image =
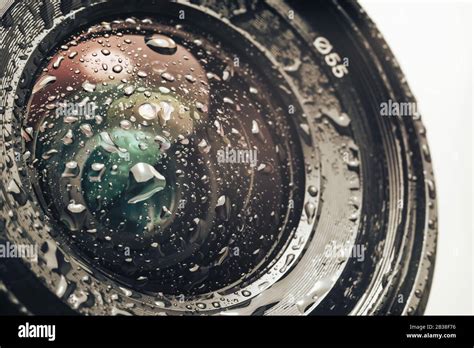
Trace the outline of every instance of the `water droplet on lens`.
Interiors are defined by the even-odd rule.
[[[71,116],[67,116],[63,119],[64,123],[71,124],[77,122],[79,120],[78,117]]]
[[[254,94],[258,94],[258,90],[256,88],[252,87],[251,86],[249,90],[250,92],[250,93]]]
[[[174,54],[177,50],[177,44],[170,38],[164,35],[155,34],[151,36],[146,37],[145,40],[146,45],[156,52],[165,55],[170,55]]]
[[[20,193],[20,189],[18,185],[15,180],[11,180],[8,185],[7,190],[8,193],[13,193],[18,194]]]
[[[219,198],[216,205],[216,213],[218,217],[219,218],[224,221],[228,221],[230,217],[231,211],[231,203],[228,197],[224,195],[223,195],[219,197]]]
[[[86,209],[86,207],[85,206],[81,204],[77,204],[73,202],[68,205],[67,208],[71,213],[75,214],[79,214],[85,211]]]
[[[117,73],[121,73],[123,69],[124,68],[120,65],[114,65],[112,69],[113,71],[113,72]]]
[[[54,69],[58,69],[60,67],[61,63],[64,59],[64,57],[63,56],[59,56],[55,62],[53,63],[53,67]]]
[[[186,80],[192,83],[196,82],[196,78],[195,78],[191,75],[187,74],[189,75],[185,75]]]
[[[198,146],[201,152],[205,153],[209,153],[211,147],[204,138],[199,142]]]
[[[159,113],[164,125],[171,119],[171,115],[173,111],[174,113],[174,109],[169,103],[165,102],[160,102],[159,105],[159,109],[160,107]]]
[[[312,197],[316,197],[318,193],[318,189],[314,186],[312,185],[308,187],[308,192]]]
[[[100,163],[93,163],[91,167],[92,169],[92,170],[96,171],[100,171],[105,167],[104,164]]]
[[[168,88],[161,86],[159,88],[160,93],[167,94],[171,92],[172,91]]]
[[[306,136],[310,136],[311,134],[309,125],[306,123],[302,123],[301,125],[300,123],[300,128],[302,129]]]
[[[170,217],[172,214],[172,212],[165,206],[163,206],[161,212],[160,217],[163,219]]]
[[[100,144],[102,148],[104,148],[107,152],[112,153],[118,153],[120,157],[127,157],[127,153],[128,151],[124,149],[118,148],[110,136],[107,132],[101,132],[100,134],[101,142]]]
[[[327,294],[331,288],[333,283],[330,278],[326,277],[317,281],[313,287],[304,297],[304,298],[297,302],[297,307],[300,313],[304,314],[306,310],[318,300]]]
[[[159,108],[156,104],[150,103],[143,103],[138,109],[138,113],[144,120],[149,121],[156,119],[158,114]]]
[[[159,144],[161,153],[162,152],[166,152],[171,146],[170,142],[165,138],[159,135],[154,138],[154,141]]]
[[[73,133],[71,129],[69,130],[68,130],[66,134],[62,139],[62,140],[65,145],[69,145],[73,143]]]
[[[169,73],[167,72],[163,72],[161,75],[162,78],[167,81],[172,82],[175,80],[175,77]]]
[[[124,93],[126,96],[130,96],[134,93],[135,89],[135,87],[131,85],[124,87]]]
[[[60,280],[58,284],[55,292],[58,297],[61,298],[63,297],[67,289],[68,285],[66,278],[62,275],[61,274]]]
[[[251,296],[251,292],[247,290],[243,290],[242,293],[243,296],[245,297],[249,297]]]
[[[166,179],[152,166],[148,164],[144,163],[139,163],[130,169],[131,177],[133,181],[131,185],[128,185],[132,188],[130,189],[134,196],[128,200],[128,204],[135,204],[143,201],[148,199],[158,192],[163,190],[166,185]]]
[[[44,88],[48,85],[56,81],[57,78],[55,76],[47,75],[43,77],[35,84],[35,85],[32,90],[33,95],[34,94],[38,92]]]
[[[208,110],[207,106],[199,102],[196,102],[196,108],[201,112],[206,113]]]
[[[75,177],[78,175],[79,171],[78,165],[77,162],[73,161],[71,161],[66,163],[64,172],[62,173],[62,177],[65,178]]]
[[[288,268],[294,260],[295,259],[295,255],[294,254],[291,254],[287,255],[284,265],[281,267],[280,272],[281,273],[286,273]]]
[[[313,203],[309,202],[305,204],[305,211],[307,218],[308,224],[311,224],[315,216],[316,212],[316,207]]]
[[[82,84],[82,88],[87,92],[91,93],[95,91],[96,87],[96,85],[88,82],[89,81],[86,81]]]
[[[120,123],[121,128],[125,130],[127,130],[131,129],[132,125],[132,123],[130,121],[126,120],[122,120]]]
[[[93,131],[91,126],[89,125],[91,124],[84,123],[86,124],[82,124],[80,127],[81,132],[88,138],[92,137],[93,135]]]
[[[253,120],[252,123],[252,133],[254,134],[258,134],[260,132],[260,128],[257,122],[258,121]]]
[[[49,159],[58,153],[58,151],[54,149],[52,149],[48,151],[42,155],[42,157],[44,160],[48,160]]]
[[[322,110],[323,115],[327,117],[331,120],[337,125],[341,126],[342,127],[347,127],[351,123],[351,119],[349,117],[346,113],[340,113],[334,108],[330,109],[326,109]]]

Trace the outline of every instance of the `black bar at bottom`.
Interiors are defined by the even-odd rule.
[[[142,344],[153,344],[158,346],[168,344],[217,344],[230,343],[243,345],[256,344],[287,344],[293,346],[305,344],[387,344],[436,345],[440,344],[474,346],[474,321],[472,316],[456,316],[444,317],[434,316],[412,317],[227,317],[108,317],[52,316],[48,317],[36,316],[28,317],[27,316],[0,317],[0,347],[19,344],[102,344],[129,344],[136,347]],[[39,327],[34,325],[54,325],[54,340],[52,340],[51,327]],[[45,337],[39,338],[18,336],[33,336],[42,333]]]

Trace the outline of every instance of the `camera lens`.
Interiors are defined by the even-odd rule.
[[[179,2],[147,1],[72,1],[14,2],[3,10],[0,51],[2,84],[0,162],[0,239],[5,243],[37,247],[33,258],[7,259],[0,267],[3,302],[19,311],[42,314],[139,315],[223,314],[262,315],[355,314],[422,314],[428,297],[434,263],[437,224],[435,188],[428,145],[419,115],[389,117],[380,111],[383,104],[414,101],[393,55],[369,18],[355,1],[221,1]],[[25,13],[33,14],[29,30]]]
[[[37,191],[44,209],[62,232],[67,244],[82,254],[95,267],[101,267],[136,287],[172,295],[192,295],[218,290],[247,281],[267,263],[288,237],[298,218],[294,210],[287,209],[288,201],[300,188],[295,173],[298,153],[292,128],[281,112],[283,105],[276,92],[268,91],[264,76],[223,46],[180,25],[172,26],[161,25],[150,19],[125,18],[92,26],[66,40],[52,57],[35,83],[26,122],[32,141],[26,142],[35,160],[31,176],[37,178]]]

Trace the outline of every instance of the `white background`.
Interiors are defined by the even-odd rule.
[[[472,143],[473,125],[472,101],[473,97],[472,78],[472,30],[473,2],[450,0],[444,1],[396,0],[360,0],[361,4],[375,22],[397,58],[418,101],[418,108],[422,115],[428,134],[428,138],[433,160],[438,194],[439,230],[437,253],[434,279],[426,314],[438,315],[461,314],[473,314],[473,231],[473,185],[472,168],[473,158]]]

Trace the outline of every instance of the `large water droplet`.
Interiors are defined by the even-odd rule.
[[[102,148],[104,148],[107,152],[112,153],[118,153],[120,157],[125,158],[123,157],[128,157],[127,154],[128,151],[124,149],[119,148],[113,141],[109,134],[106,132],[101,132],[100,134],[101,142],[100,144]]]
[[[311,224],[316,214],[316,207],[313,203],[309,202],[305,204],[305,211],[307,218],[308,224]]]
[[[85,206],[81,204],[77,204],[73,202],[68,205],[67,208],[71,213],[75,214],[79,214],[85,211],[86,209],[86,207]]]
[[[171,146],[171,143],[165,138],[159,135],[157,135],[154,139],[155,142],[159,144],[161,153],[162,152],[166,152]]]
[[[313,287],[304,297],[304,298],[297,302],[297,307],[303,315],[308,307],[309,307],[328,293],[331,288],[333,283],[330,278],[324,278],[317,281]]]
[[[74,140],[73,141],[74,136],[72,130],[68,130],[64,137],[63,136],[62,140],[65,145],[69,145],[72,144]]]
[[[144,163],[139,163],[132,167],[130,171],[131,175],[130,176],[131,184],[129,185],[130,189],[130,193],[134,196],[128,200],[128,204],[135,204],[143,201],[148,199],[158,192],[163,190],[166,185],[166,179],[152,166],[148,164]]]
[[[44,88],[48,85],[56,81],[57,78],[55,76],[47,75],[43,77],[34,85],[32,92],[34,94],[38,92]]]
[[[164,125],[171,119],[171,115],[174,110],[173,106],[166,102],[160,102],[159,105],[159,109],[160,107],[159,113]]]
[[[85,123],[86,124],[82,124],[80,127],[81,132],[88,138],[92,137],[93,136],[93,132],[92,128],[89,124]]]
[[[64,172],[62,173],[62,177],[65,178],[75,177],[78,175],[79,171],[78,165],[77,162],[73,161],[71,161],[66,163]]]
[[[114,67],[113,65],[113,69],[112,67],[113,72],[118,73],[122,72],[123,68],[121,65],[115,65]]]
[[[139,114],[144,120],[151,121],[157,118],[159,108],[156,104],[150,103],[144,103],[138,108],[138,112]]]
[[[87,92],[91,93],[95,91],[96,87],[96,85],[91,83],[87,81],[86,81],[82,84],[82,88]]]
[[[154,35],[145,37],[145,41],[146,45],[156,52],[165,55],[170,55],[174,54],[177,50],[177,44],[172,39],[167,36],[158,34],[154,34]]]
[[[60,67],[61,63],[64,59],[64,57],[63,56],[59,56],[53,64],[53,68],[56,69],[58,69]]]
[[[347,127],[351,123],[351,119],[349,117],[346,113],[340,113],[335,109],[325,109],[322,113],[336,124],[342,127]]]
[[[172,82],[175,80],[175,77],[169,73],[167,72],[163,72],[161,75],[162,78],[167,81]]]

